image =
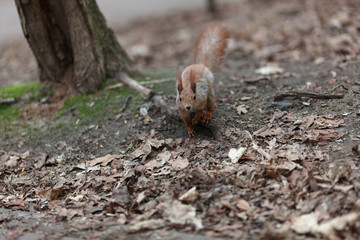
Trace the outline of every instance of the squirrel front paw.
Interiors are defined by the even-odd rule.
[[[195,134],[195,132],[193,128],[191,127],[187,128],[187,129],[189,137],[193,137]]]
[[[196,112],[196,113],[192,120],[192,125],[197,125],[201,118],[202,118],[203,114],[200,112]]]
[[[210,121],[212,116],[212,113],[208,111],[209,112],[205,112],[202,120],[202,123],[207,125],[207,123],[208,125]]]

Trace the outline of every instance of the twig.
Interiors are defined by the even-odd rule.
[[[130,78],[128,74],[123,72],[120,72],[118,75],[118,76],[123,83],[124,83],[132,89],[138,92],[143,96],[147,98],[147,97],[151,96],[152,92],[151,90],[145,87],[140,84],[135,80],[131,78]]]
[[[308,92],[298,91],[291,91],[289,92],[283,93],[275,96],[274,99],[276,101],[280,101],[286,98],[300,99],[305,98],[324,99],[340,99],[344,97],[344,95],[342,94],[324,94]]]
[[[123,87],[124,84],[122,83],[116,83],[116,84],[106,87],[105,90],[109,90],[117,88],[119,88]]]
[[[251,132],[245,131],[249,136],[250,139],[252,143],[252,148],[255,150],[264,157],[268,160],[271,160],[271,158],[270,154],[265,151],[265,150],[258,146],[254,140],[253,139],[251,134],[249,133]]]
[[[147,81],[142,82],[139,84],[144,85],[153,84],[166,82],[175,80],[175,78],[163,78],[165,79],[161,79],[149,81]]]
[[[0,98],[0,104],[12,104],[17,102],[17,99],[15,98]]]
[[[126,97],[122,108],[120,108],[118,112],[123,112],[126,108],[128,104],[128,103],[132,96],[130,95]]]
[[[346,90],[348,90],[348,88],[341,84],[337,86],[336,86],[330,90],[332,92],[341,87]]]
[[[271,80],[271,78],[267,76],[263,76],[261,77],[260,77],[252,79],[244,79],[244,82],[247,83],[255,83],[263,80],[267,80],[267,81]]]
[[[127,106],[129,101],[130,100],[132,96],[130,95],[126,97],[123,105],[123,109],[126,109]]]
[[[168,105],[165,101],[162,96],[155,93],[151,90],[145,87],[140,84],[135,80],[131,78],[130,78],[128,74],[121,71],[118,75],[119,79],[128,86],[132,89],[136,90],[138,92],[144,97],[152,101],[153,101],[154,105],[161,108],[162,111],[171,114],[171,112]]]
[[[226,87],[231,88],[236,87],[240,87],[240,86],[239,82],[241,81],[249,84],[253,84],[263,80],[270,81],[271,79],[271,78],[267,76],[263,76],[261,77],[250,79],[245,79],[239,78],[241,79],[237,79],[229,78],[236,81],[237,83],[226,85]]]

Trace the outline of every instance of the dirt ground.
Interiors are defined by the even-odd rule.
[[[360,3],[355,0],[339,1],[321,0],[317,1],[243,0],[238,3],[221,5],[216,15],[196,11],[182,12],[163,17],[144,19],[114,29],[121,43],[144,72],[173,73],[180,71],[192,62],[194,44],[198,31],[212,23],[219,23],[228,27],[232,35],[224,63],[216,74],[215,86],[217,98],[217,106],[210,126],[195,126],[196,136],[189,138],[175,108],[175,73],[170,78],[159,77],[161,84],[154,83],[154,89],[162,93],[172,112],[163,112],[157,107],[143,100],[137,107],[114,113],[99,122],[89,118],[87,124],[56,131],[48,125],[67,122],[79,109],[70,108],[54,123],[51,118],[41,120],[39,139],[30,133],[14,135],[3,131],[0,146],[0,239],[259,239],[360,239],[360,233],[360,64],[358,60],[360,48]],[[36,79],[36,65],[25,43],[19,41],[11,44],[1,51],[0,80],[15,79],[30,81]]]

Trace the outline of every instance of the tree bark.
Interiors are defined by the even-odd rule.
[[[216,0],[207,0],[207,7],[209,12],[213,14],[216,14],[217,9],[216,4]]]
[[[67,92],[74,90],[81,93],[97,91],[100,83],[107,77],[115,78],[122,72],[133,75],[138,73],[132,62],[126,53],[117,41],[115,35],[111,29],[107,27],[106,22],[97,5],[95,0],[15,0],[21,23],[24,34],[33,52],[38,64],[40,81],[45,84],[52,86],[64,86]]]

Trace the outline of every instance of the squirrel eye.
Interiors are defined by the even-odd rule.
[[[195,101],[196,97],[196,96],[194,96],[193,98]]]
[[[182,101],[182,98],[179,98],[180,101]]]

